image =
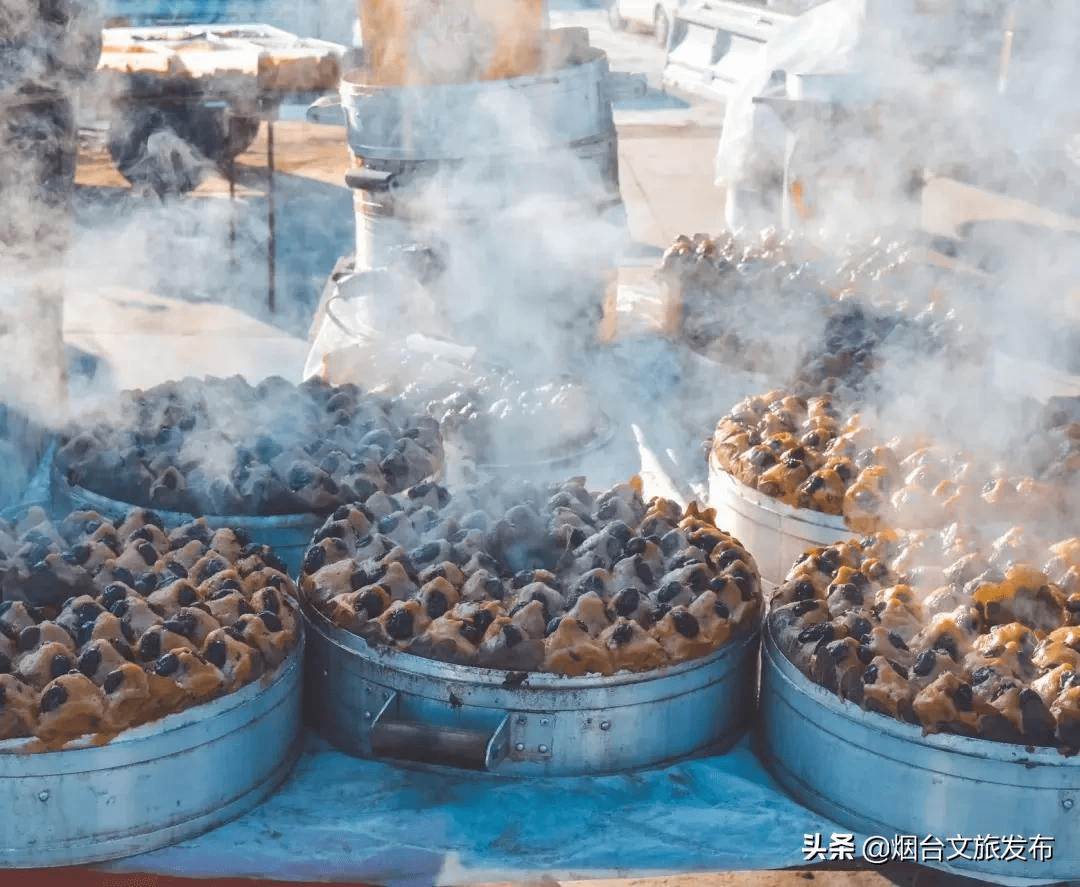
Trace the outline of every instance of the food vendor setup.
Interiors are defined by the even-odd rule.
[[[430,52],[447,21],[399,20],[402,4],[364,0],[365,66],[332,74],[343,114],[341,178],[354,205],[355,249],[327,282],[303,371],[258,353],[234,378],[187,378],[114,393],[45,436],[9,422],[11,453],[29,456],[0,506],[0,778],[12,801],[0,828],[0,866],[27,868],[107,861],[106,872],[288,880],[332,878],[395,887],[784,867],[823,860],[807,842],[851,837],[854,863],[869,840],[1026,838],[1012,859],[915,858],[957,874],[1024,884],[1060,883],[1080,871],[1074,801],[1080,794],[1080,549],[1072,506],[1080,483],[1080,404],[1066,397],[1035,404],[998,390],[983,328],[962,311],[964,297],[990,275],[936,273],[924,241],[831,255],[780,234],[680,237],[656,269],[655,289],[663,294],[673,268],[697,290],[651,329],[614,287],[623,208],[612,102],[641,84],[610,74],[607,57],[575,28],[549,29],[543,3],[461,4],[465,35],[487,35],[464,59]],[[947,376],[988,414],[944,410],[927,388]],[[185,32],[163,57],[169,71],[206,36]],[[948,557],[919,560],[899,539],[938,540]],[[748,319],[737,303],[743,290],[760,297]],[[748,341],[772,344],[747,360]]]
[[[432,11],[370,0],[357,4],[365,42],[363,66],[343,73],[338,98],[320,100],[311,109],[313,119],[337,108],[344,120],[352,166],[344,178],[354,195],[356,242],[350,265],[354,276],[390,268],[404,277],[393,289],[392,307],[399,329],[389,325],[386,305],[378,313],[385,322],[373,331],[378,338],[421,334],[452,346],[476,349],[479,362],[522,377],[528,384],[544,384],[578,364],[596,343],[610,337],[615,318],[616,261],[627,238],[625,211],[619,188],[617,143],[611,102],[645,94],[645,79],[610,72],[605,53],[591,46],[584,28],[547,29],[547,6],[539,0],[506,4],[475,2]],[[363,283],[331,277],[324,300],[362,300],[357,312],[364,316]],[[525,335],[531,340],[527,351],[514,344]]]

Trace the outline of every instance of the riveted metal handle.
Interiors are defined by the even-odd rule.
[[[397,189],[399,183],[397,175],[389,171],[364,168],[355,168],[347,171],[345,177],[346,184],[351,188],[376,193],[388,193]]]
[[[446,765],[465,769],[493,771],[506,756],[509,748],[509,716],[505,716],[493,731],[453,728],[396,719],[399,697],[396,692],[390,695],[372,723],[370,734],[371,749],[374,756],[417,763]]]

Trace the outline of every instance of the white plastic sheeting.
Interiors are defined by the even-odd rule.
[[[828,65],[839,65],[845,54],[854,47],[861,34],[866,12],[866,0],[830,0],[782,26],[762,48],[758,67],[742,81],[726,106],[723,130],[716,157],[715,168],[716,184],[725,188],[738,186],[753,146],[755,109],[753,99],[765,91],[775,70],[797,74],[814,72]]]

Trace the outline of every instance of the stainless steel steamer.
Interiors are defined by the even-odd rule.
[[[296,648],[268,681],[257,681],[222,698],[126,731],[104,746],[69,747],[60,751],[26,754],[29,739],[0,741],[0,790],[5,800],[4,816],[0,817],[0,866],[21,868],[67,866],[112,859],[153,850],[199,835],[247,812],[274,790],[291,770],[300,751],[303,635]]]
[[[954,836],[1042,836],[1052,838],[1052,858],[1044,861],[954,860],[948,866],[962,874],[1047,881],[1067,880],[1080,874],[1080,758],[1062,756],[1056,749],[1027,747],[949,735],[922,735],[920,728],[865,710],[810,681],[782,654],[766,623],[763,629],[760,705],[762,752],[765,763],[782,786],[801,803],[845,827],[867,836],[934,836],[945,844]]]
[[[355,268],[359,270],[393,267],[405,251],[416,250],[435,257],[435,276],[422,281],[439,305],[438,332],[490,350],[514,341],[506,356],[521,360],[519,338],[529,338],[529,349],[546,349],[537,366],[562,363],[596,342],[602,319],[613,311],[616,256],[629,239],[619,185],[617,140],[611,101],[645,94],[645,78],[610,73],[605,53],[588,45],[588,33],[580,27],[545,32],[540,70],[521,76],[447,84],[387,85],[372,83],[366,70],[348,71],[341,80],[339,98],[354,166],[345,179],[354,192],[356,227]]]
[[[842,517],[805,509],[795,508],[740,483],[717,464],[714,455],[709,456],[709,506],[716,509],[718,526],[735,536],[754,557],[767,591],[783,583],[786,575],[800,555],[809,548],[829,545],[856,535],[844,522]]]
[[[692,755],[724,752],[738,739],[751,718],[755,680],[757,632],[736,637],[709,656],[651,672],[572,678],[553,674],[513,672],[454,665],[367,644],[365,640],[336,626],[312,607],[303,608],[308,622],[307,703],[316,726],[343,751],[359,756],[396,759],[431,766],[455,766],[507,776],[543,776],[608,773],[654,766]]]
[[[512,249],[518,262],[525,256],[515,245],[532,241],[545,221],[531,201],[554,198],[553,220],[586,220],[611,213],[614,223],[625,222],[619,186],[617,141],[611,102],[619,97],[644,94],[644,80],[610,72],[605,53],[588,45],[588,35],[582,29],[570,28],[547,32],[547,70],[519,77],[440,85],[390,86],[368,84],[363,70],[347,72],[341,80],[340,97],[350,150],[358,165],[346,178],[354,192],[357,222],[356,269],[387,267],[400,248],[449,242],[455,252],[469,252],[461,260],[490,258],[490,250]],[[596,270],[610,270],[611,255],[597,255]],[[520,217],[511,211],[524,206]]]

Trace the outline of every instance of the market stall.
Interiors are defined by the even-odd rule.
[[[994,357],[1024,274],[941,266],[922,240],[864,243],[833,252],[777,233],[679,237],[654,271],[667,305],[650,324],[640,294],[616,285],[623,233],[612,100],[636,82],[609,76],[606,57],[575,30],[522,29],[527,47],[493,38],[506,24],[481,4],[455,19],[468,35],[436,59],[423,53],[439,28],[407,26],[340,85],[357,229],[355,255],[338,263],[312,328],[307,367],[224,378],[184,378],[115,394],[24,445],[11,425],[12,451],[33,451],[0,522],[0,774],[11,803],[0,823],[0,862],[17,869],[86,865],[109,875],[365,882],[390,887],[780,868],[827,861],[905,861],[988,880],[1053,884],[1080,870],[1074,806],[1080,666],[1080,563],[1073,504],[1080,484],[1080,407],[1074,397],[1035,397],[1000,384]],[[1030,323],[1036,369],[1051,358],[1044,312],[1011,313]],[[954,851],[980,838],[982,856]]]

